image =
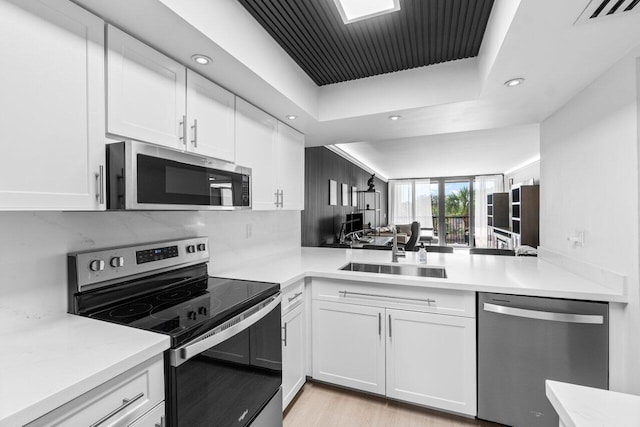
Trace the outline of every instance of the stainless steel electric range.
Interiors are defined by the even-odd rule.
[[[165,353],[165,369],[167,426],[282,426],[282,397],[281,393],[282,367],[280,313],[281,297],[278,284],[208,277],[209,250],[207,238],[193,238],[74,253],[68,255],[69,279],[69,309],[71,313],[169,335],[172,348]]]

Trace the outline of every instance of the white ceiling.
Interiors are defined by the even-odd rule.
[[[516,127],[454,133],[369,142],[338,144],[337,147],[367,165],[377,165],[376,174],[389,178],[447,177],[492,174],[499,172],[505,172],[516,166],[539,160],[539,124]]]
[[[535,126],[563,105],[640,42],[640,14],[599,19],[590,23],[573,25],[590,0],[496,0],[478,57],[320,87],[316,86],[236,0],[109,0],[75,0],[80,4],[284,121],[290,113],[299,117],[289,124],[305,133],[307,145],[351,144],[344,149],[384,176],[396,178],[423,176],[452,176],[464,174],[499,173],[531,159],[539,129]],[[193,53],[203,53],[215,58],[212,66],[199,68],[189,60]],[[525,77],[523,86],[508,88],[502,84],[513,77]],[[451,153],[463,152],[463,158],[477,161],[466,164]],[[393,114],[402,115],[395,123],[386,118]],[[426,161],[429,166],[426,173],[422,168]],[[436,164],[427,159],[440,158]]]

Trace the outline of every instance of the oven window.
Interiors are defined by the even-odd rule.
[[[275,394],[281,385],[282,373],[281,333],[280,322],[280,305],[250,328],[193,358],[176,368],[171,368],[169,374],[170,416],[173,421],[172,425],[189,427],[208,426],[247,426]]]
[[[138,154],[137,158],[138,166],[137,171],[138,203],[223,206],[248,206],[248,177],[238,173],[216,170],[200,166],[196,166],[150,156]]]

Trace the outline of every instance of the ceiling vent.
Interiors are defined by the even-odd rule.
[[[640,12],[640,0],[592,0],[587,6],[578,19],[575,24],[600,21],[606,18],[610,18],[616,16],[626,16]]]

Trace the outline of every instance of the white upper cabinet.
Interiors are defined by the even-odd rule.
[[[235,162],[235,95],[192,71],[187,69],[187,97],[188,149],[202,154],[231,162]]]
[[[185,148],[184,133],[186,110],[185,95],[186,71],[185,67],[116,28],[108,25],[107,32],[107,131],[112,134],[175,148]]]
[[[0,158],[0,210],[84,210],[103,209],[104,175],[99,175],[104,168],[104,24],[102,20],[70,2],[60,0],[20,1],[2,0],[0,6],[0,66],[3,71],[0,81],[0,126],[2,130],[3,149]]]
[[[111,134],[201,154],[231,162],[235,161],[235,95],[145,44],[110,25],[107,31],[108,54],[107,89],[107,131]]]
[[[252,188],[252,210],[272,210],[277,208],[275,179],[276,165],[276,155],[275,151],[277,135],[277,120],[271,116],[240,98],[236,99],[236,162],[242,166],[252,168]]]
[[[279,209],[302,210],[304,206],[304,135],[278,121],[268,114],[238,97],[236,103],[236,161],[239,165],[252,168],[252,209],[257,210],[270,210]]]
[[[277,160],[277,187],[280,191],[280,208],[291,210],[304,210],[304,135],[279,121],[278,123],[278,132],[276,158]]]

